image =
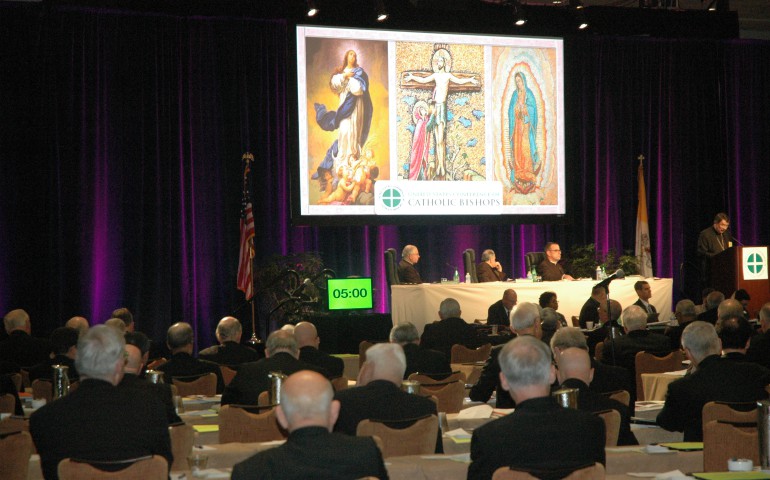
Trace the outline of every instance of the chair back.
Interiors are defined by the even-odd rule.
[[[0,435],[5,435],[16,432],[23,431],[29,432],[29,417],[21,417],[11,416],[0,421]]]
[[[538,470],[531,473],[527,471],[514,470],[509,467],[500,467],[493,473],[492,480],[531,480],[540,478],[544,476],[557,478],[561,472],[557,471]],[[603,480],[605,477],[605,468],[601,463],[597,463],[591,466],[588,466],[575,470],[563,477],[563,480]]]
[[[45,399],[47,404],[52,401],[53,393],[53,386],[51,380],[41,379],[37,379],[32,382],[31,386],[32,390],[33,398],[38,399]]]
[[[382,443],[382,454],[384,458],[396,456],[431,454],[435,452],[438,430],[438,419],[436,415],[432,415],[419,419],[411,419],[397,422],[374,420],[363,420],[357,425],[356,436],[378,436]],[[411,425],[404,428],[396,428],[402,425]]]
[[[366,350],[375,344],[374,343],[366,340],[362,340],[359,344],[359,370],[363,364],[366,360]]]
[[[230,383],[237,373],[237,370],[226,365],[221,365],[219,366],[222,376],[224,385],[226,386],[230,384]]]
[[[286,438],[276,419],[274,409],[258,414],[250,413],[240,406],[226,405],[219,410],[219,443],[239,442],[244,443],[264,442],[276,440],[282,440]]]
[[[484,362],[489,358],[492,346],[490,342],[475,349],[471,349],[460,344],[452,345],[450,353],[450,363],[461,363]]]
[[[471,283],[478,283],[478,280],[476,268],[476,258],[474,249],[467,249],[463,251],[463,261],[464,271],[470,274]]]
[[[645,400],[643,386],[641,378],[641,373],[661,373],[681,370],[682,366],[683,356],[681,350],[676,350],[663,357],[659,357],[644,351],[636,353],[635,361],[637,396],[636,400]]]
[[[525,260],[526,270],[525,274],[531,271],[532,267],[537,267],[546,257],[545,253],[541,251],[542,252],[529,252],[525,254]]]
[[[619,434],[621,419],[620,413],[617,410],[612,409],[594,413],[601,418],[605,424],[605,431],[606,435],[605,442],[605,446],[617,446]]]
[[[398,285],[401,283],[398,276],[397,265],[398,264],[396,251],[394,248],[390,248],[384,251],[384,258],[386,274],[386,278],[389,286],[394,285]]]
[[[711,420],[703,425],[703,436],[704,448],[703,452],[704,464],[704,472],[726,471],[727,467],[727,461],[731,458],[744,458],[752,460],[755,465],[759,465],[759,446],[758,433],[755,422],[753,428],[739,428],[727,422]]]
[[[630,393],[625,390],[619,390],[617,391],[604,393],[603,395],[607,396],[610,399],[615,400],[623,404],[627,407],[631,406],[630,405]]]
[[[579,316],[571,316],[571,322],[573,327],[580,327],[579,318]]]
[[[702,410],[702,424],[704,425],[711,421],[720,421],[742,423],[752,423],[756,424],[758,417],[756,402],[721,402],[713,401],[705,404]]]
[[[331,379],[331,383],[335,392],[337,392],[348,388],[348,384],[349,380],[346,376],[342,376]]]
[[[128,480],[132,479],[153,480],[166,480],[168,476],[168,463],[164,457],[158,455],[114,462],[98,462],[65,458],[58,463],[58,476],[60,480]],[[108,471],[121,465],[128,465],[127,467],[116,471]]]
[[[452,374],[441,379],[437,379],[433,378],[433,374],[416,372],[409,375],[408,380],[414,380],[420,382],[420,384],[429,386],[434,385],[442,386],[448,383],[459,381],[465,383],[466,381],[466,375],[461,371],[454,371]]]
[[[602,356],[603,352],[604,342],[599,342],[595,345],[594,350],[594,359],[597,361],[601,361]]]
[[[217,381],[217,376],[213,373],[210,373],[196,376],[172,377],[172,383],[177,386],[178,394],[181,396],[200,395],[207,396],[212,396],[216,395]]]
[[[269,407],[270,405],[270,392],[268,391],[262,391],[258,396],[257,406]]]
[[[27,480],[29,471],[29,463],[30,457],[33,452],[33,442],[29,433],[25,431],[16,432],[0,435],[0,466],[2,466],[3,472],[2,478],[6,480]]]
[[[11,394],[0,395],[0,413],[7,413],[14,414],[15,412],[16,398]]]
[[[169,433],[171,441],[172,452],[174,460],[170,470],[186,470],[188,467],[186,459],[192,451],[194,441],[195,431],[192,425],[182,423],[169,426]]]
[[[438,400],[437,407],[437,412],[454,413],[458,413],[462,408],[465,395],[465,384],[463,380],[457,380],[459,381],[432,383],[434,384],[420,384],[420,395],[425,396],[434,396]]]

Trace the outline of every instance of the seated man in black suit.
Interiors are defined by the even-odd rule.
[[[400,388],[406,366],[406,360],[402,347],[392,343],[379,343],[369,348],[366,353],[367,357],[359,373],[356,387],[345,389],[337,392],[335,397],[340,403],[340,413],[333,430],[355,436],[358,424],[362,419],[373,419],[387,421],[399,421],[419,418],[430,415],[437,415],[437,405],[427,397],[406,393]],[[440,431],[438,432],[436,446],[436,453],[443,453],[443,448]]]
[[[123,376],[125,345],[123,337],[113,328],[101,325],[92,328],[79,339],[76,365],[81,377],[80,386],[74,392],[44,406],[32,414],[30,420],[30,431],[41,458],[41,464],[44,476],[48,480],[57,480],[57,465],[63,458],[72,458],[99,461],[115,461],[153,455],[164,456],[170,467],[173,462],[168,426],[162,402],[153,395],[137,395],[135,391],[117,387]]]
[[[702,441],[702,410],[704,405],[711,401],[736,402],[753,402],[767,398],[768,394],[764,387],[770,382],[770,370],[749,362],[737,362],[721,358],[721,343],[712,324],[696,320],[686,327],[682,335],[682,345],[687,356],[692,361],[693,372],[669,384],[664,406],[657,418],[657,423],[668,431],[684,431],[684,441]]]
[[[753,333],[753,329],[748,320],[741,315],[728,315],[718,320],[716,326],[716,331],[722,344],[722,358],[739,362],[747,361],[746,354]]]
[[[417,247],[413,245],[406,245],[402,251],[402,258],[397,267],[397,273],[401,283],[404,284],[421,284],[422,280],[419,273],[414,266],[414,265],[418,263],[420,256]]]
[[[77,381],[79,376],[74,363],[77,354],[78,332],[72,328],[64,327],[59,327],[52,332],[50,339],[52,350],[52,356],[46,361],[38,364],[29,369],[29,380],[31,382],[37,379],[46,379],[50,380],[53,378],[52,365],[63,365],[68,367],[68,377],[71,382]]]
[[[648,282],[643,280],[635,282],[634,287],[636,293],[639,299],[633,304],[638,306],[644,310],[648,315],[653,315],[658,312],[653,305],[648,302],[652,296],[651,288]]]
[[[279,478],[288,480],[317,478],[347,480],[373,477],[383,479],[388,478],[381,453],[371,437],[358,437],[330,432],[340,410],[340,403],[333,399],[333,389],[328,380],[318,373],[310,371],[300,371],[289,376],[283,384],[280,405],[276,407],[276,417],[280,425],[290,432],[286,444],[260,452],[235,465],[232,474],[232,480],[274,479]]]
[[[261,356],[253,349],[240,343],[242,334],[242,326],[238,318],[227,316],[220,320],[216,328],[216,335],[219,345],[215,345],[199,351],[199,358],[205,360],[216,363],[220,365],[237,366],[243,363],[260,360]]]
[[[87,331],[91,327],[88,321],[85,317],[79,316],[72,316],[65,324],[66,327],[73,328],[78,331],[78,334],[81,335]]]
[[[183,422],[176,412],[171,385],[164,383],[152,383],[141,377],[144,367],[146,363],[151,342],[147,336],[140,332],[126,332],[124,336],[126,343],[126,363],[124,369],[124,375],[119,385],[122,388],[132,388],[143,394],[155,395],[163,403],[169,425]]]
[[[696,320],[710,322],[713,326],[718,318],[718,307],[725,299],[724,294],[715,290],[708,294],[705,301],[706,311],[698,315]]]
[[[496,255],[494,251],[489,248],[482,253],[481,259],[482,261],[476,266],[478,283],[501,281],[505,280],[506,275],[502,268],[501,264],[496,259]]]
[[[636,379],[635,358],[637,353],[643,351],[656,356],[666,356],[672,351],[669,338],[661,334],[651,332],[647,328],[647,313],[640,307],[633,305],[628,307],[623,311],[622,320],[626,335],[606,341],[603,348],[601,362],[621,366],[629,372],[629,380],[631,387],[630,393],[632,401],[636,398]]]
[[[605,430],[603,421],[591,413],[561,407],[550,394],[550,387],[557,378],[549,347],[533,336],[522,336],[511,341],[504,346],[499,356],[502,373],[503,388],[510,393],[517,406],[514,413],[488,423],[474,430],[471,443],[471,464],[468,471],[468,480],[490,479],[497,468],[509,466],[526,470],[572,470],[592,465],[596,462],[605,463]]]
[[[617,301],[611,298],[610,302],[610,311],[608,315],[606,302],[600,305],[599,310],[599,318],[600,324],[591,331],[587,332],[586,335],[589,348],[589,353],[593,358],[596,346],[599,342],[604,342],[608,339],[619,336],[624,334],[624,330],[619,321],[622,311],[622,305]]]
[[[500,375],[501,368],[498,357],[504,346],[499,345],[492,348],[489,358],[483,368],[478,381],[471,389],[469,395],[470,399],[474,401],[488,402],[494,390],[496,393],[496,408],[515,408],[512,397],[505,392],[502,385]],[[526,302],[519,305],[512,317],[512,330],[518,336],[532,336],[540,340],[542,336],[540,310],[536,304]]]
[[[9,337],[0,342],[0,360],[11,362],[21,367],[26,368],[48,360],[51,349],[48,341],[31,336],[31,324],[29,314],[24,309],[16,309],[7,313],[3,318],[5,330]]]
[[[509,327],[510,325],[510,315],[513,308],[517,303],[517,293],[512,289],[506,289],[501,299],[494,303],[488,308],[487,325],[499,325]]]
[[[607,291],[605,287],[599,284],[592,287],[591,295],[581,309],[579,316],[579,324],[580,328],[586,328],[587,322],[593,322],[595,326],[600,323],[599,311],[600,305],[606,305],[607,301]]]
[[[747,360],[757,363],[770,369],[770,302],[763,305],[759,313],[759,332],[756,336],[752,338],[750,346],[747,352]]]
[[[469,348],[477,348],[479,345],[475,327],[465,322],[461,317],[461,311],[459,303],[454,298],[447,298],[441,302],[438,314],[441,320],[425,325],[423,333],[421,337],[421,345],[425,348],[436,350],[441,352],[445,355],[447,359],[451,359],[451,346],[457,344],[461,344]]]
[[[541,277],[543,281],[573,280],[573,277],[565,273],[563,267],[558,263],[561,259],[561,250],[559,244],[553,242],[549,242],[545,245],[544,250],[546,257],[540,264],[536,266],[537,275]]]
[[[604,364],[590,357],[591,367],[594,371],[592,380],[589,385],[589,390],[598,393],[605,393],[623,390],[630,392],[629,376],[627,371],[621,367]],[[560,328],[552,338],[550,344],[554,357],[557,358],[561,352],[569,348],[578,348],[588,351],[586,339],[583,333],[576,327]]]
[[[589,412],[596,413],[608,410],[617,410],[621,417],[618,441],[618,445],[637,445],[638,441],[630,429],[630,414],[627,406],[617,401],[590,390],[589,386],[593,380],[594,371],[587,351],[573,347],[561,351],[555,358],[557,362],[557,377],[561,388],[574,388],[579,390],[578,399],[578,409]]]
[[[266,342],[266,358],[241,365],[231,383],[226,387],[220,404],[257,405],[259,394],[271,389],[271,379],[267,376],[272,372],[280,372],[287,375],[303,370],[317,371],[329,379],[330,374],[321,368],[299,360],[299,349],[293,331],[281,329],[271,333]]]
[[[406,379],[413,373],[419,373],[429,375],[433,378],[439,379],[447,377],[452,373],[451,366],[448,359],[440,352],[433,350],[422,348],[420,345],[420,337],[416,327],[411,323],[407,322],[396,325],[390,331],[389,339],[391,343],[399,344],[403,348],[406,360],[406,369],[402,378]]]
[[[324,369],[328,372],[331,378],[337,378],[343,376],[344,368],[344,363],[342,359],[337,357],[332,356],[318,349],[320,341],[315,325],[309,322],[300,322],[295,325],[294,334],[296,340],[299,348],[299,360],[315,365]]]
[[[556,313],[559,319],[559,321],[562,327],[566,327],[569,326],[564,315],[563,315],[557,311],[559,305],[558,298],[556,293],[552,291],[546,291],[541,294],[539,298],[538,302],[541,308],[552,308]]]
[[[692,322],[696,320],[697,316],[695,312],[695,307],[694,302],[688,299],[678,301],[675,307],[675,314],[677,321],[677,325],[667,327],[664,332],[664,333],[671,341],[672,350],[680,348],[681,342],[681,335],[684,328]]]
[[[197,359],[192,356],[194,336],[191,324],[184,322],[178,322],[169,327],[167,334],[167,344],[172,354],[168,361],[155,369],[164,372],[165,383],[172,383],[173,377],[189,377],[184,381],[191,381],[193,377],[213,373],[217,376],[217,393],[221,393],[224,389],[224,383],[219,366],[212,362]]]

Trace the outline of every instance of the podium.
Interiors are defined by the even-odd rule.
[[[709,276],[710,286],[730,297],[736,290],[743,289],[747,291],[751,298],[748,309],[750,315],[756,313],[764,303],[770,300],[770,280],[768,280],[768,246],[734,246],[710,258],[709,263]]]

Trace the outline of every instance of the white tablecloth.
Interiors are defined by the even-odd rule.
[[[590,295],[592,287],[598,282],[594,280],[543,282],[534,283],[520,280],[516,282],[496,282],[469,284],[459,283],[404,285],[395,285],[391,287],[391,312],[394,325],[405,322],[412,322],[421,333],[425,324],[438,320],[438,312],[441,301],[449,297],[455,298],[460,303],[463,319],[470,323],[477,319],[486,319],[488,307],[501,298],[505,289],[512,288],[517,292],[519,303],[526,302],[538,303],[540,294],[546,291],[555,291],[559,301],[559,311],[569,320],[573,316],[579,315],[581,308]],[[673,279],[669,278],[645,279],[651,284],[652,296],[650,301],[660,313],[660,320],[668,320],[672,307]],[[619,301],[624,308],[639,300],[632,285],[642,277],[628,277],[624,280],[613,280],[610,285],[610,298]]]

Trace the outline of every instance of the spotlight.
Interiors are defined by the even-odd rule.
[[[513,1],[511,4],[512,11],[514,20],[514,24],[519,27],[524,25],[527,23],[527,19],[525,13],[524,7],[517,1]]]
[[[582,0],[569,0],[569,7],[577,10],[585,8]]]
[[[576,10],[575,17],[577,21],[578,29],[580,30],[584,30],[588,28],[589,24],[584,13],[582,9],[580,10]]]
[[[388,19],[389,15],[385,5],[384,0],[375,0],[376,18],[378,22],[383,22]]]
[[[317,8],[315,0],[307,0],[307,14],[306,12],[307,17],[313,17],[317,15],[319,11],[319,9]]]

